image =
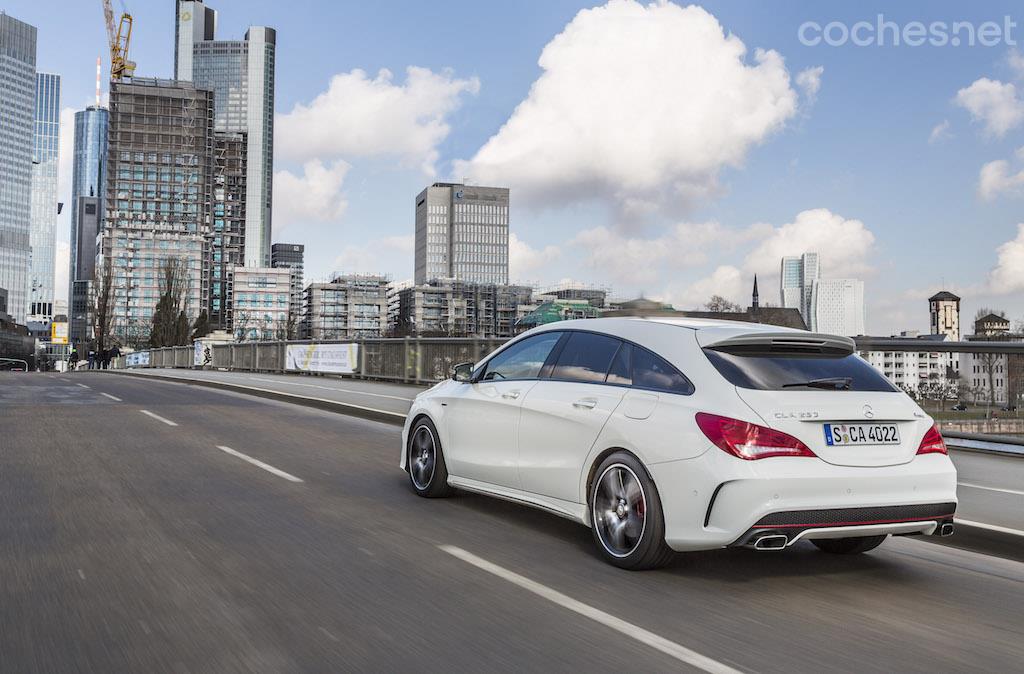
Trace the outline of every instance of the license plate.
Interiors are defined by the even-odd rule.
[[[828,446],[892,445],[900,444],[898,428],[895,424],[824,424],[824,430],[825,440]]]

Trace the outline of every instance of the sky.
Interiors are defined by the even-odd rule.
[[[306,244],[307,282],[338,272],[384,272],[397,282],[413,277],[414,196],[432,181],[453,179],[511,188],[511,279],[543,286],[569,279],[610,287],[620,299],[641,295],[696,309],[715,293],[747,306],[755,273],[762,302],[778,303],[778,259],[813,249],[822,255],[822,277],[865,280],[868,333],[883,335],[928,327],[927,296],[942,288],[958,293],[968,320],[980,306],[1005,311],[1012,320],[1024,317],[1024,8],[1013,2],[708,2],[697,5],[619,0],[597,5],[566,0],[444,1],[210,0],[218,14],[218,39],[239,39],[250,24],[277,28],[274,241]],[[109,68],[101,2],[3,0],[0,9],[39,28],[38,68],[63,76],[61,195],[69,195],[73,112],[94,102],[96,56]],[[171,77],[173,56],[174,0],[124,0],[135,21],[131,53],[139,75]],[[68,208],[64,209],[57,241],[68,242]],[[58,250],[58,268],[66,267],[67,243]],[[916,21],[928,34],[919,46]]]

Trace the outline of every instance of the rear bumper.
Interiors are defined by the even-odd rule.
[[[956,503],[937,503],[894,506],[881,506],[861,508],[846,508],[774,512],[763,517],[731,545],[737,547],[751,547],[757,549],[780,549],[804,538],[811,539],[836,538],[890,534],[898,535],[921,534],[927,535],[951,533]],[[771,537],[778,542],[785,541],[785,546],[774,545],[767,547],[761,543]]]
[[[833,465],[816,458],[782,457],[745,462],[713,449],[693,459],[648,465],[659,491],[666,520],[666,543],[677,551],[698,550],[748,544],[755,534],[784,533],[789,541],[815,537],[837,537],[884,533],[934,533],[941,530],[941,524],[951,521],[956,505],[956,470],[947,456],[938,454],[922,455],[903,465],[880,467],[850,467]],[[849,527],[876,533],[854,533]]]

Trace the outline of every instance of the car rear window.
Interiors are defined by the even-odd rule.
[[[884,392],[893,392],[898,390],[880,373],[856,355],[787,354],[781,353],[762,354],[750,353],[739,354],[710,349],[704,349],[705,354],[723,377],[734,385],[743,388],[761,390],[842,390]],[[831,389],[827,380],[843,380],[841,385]]]

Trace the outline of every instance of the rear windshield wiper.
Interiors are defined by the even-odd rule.
[[[800,382],[783,384],[781,388],[803,387],[838,390],[850,390],[852,383],[852,377],[834,377],[830,378],[821,378]]]

